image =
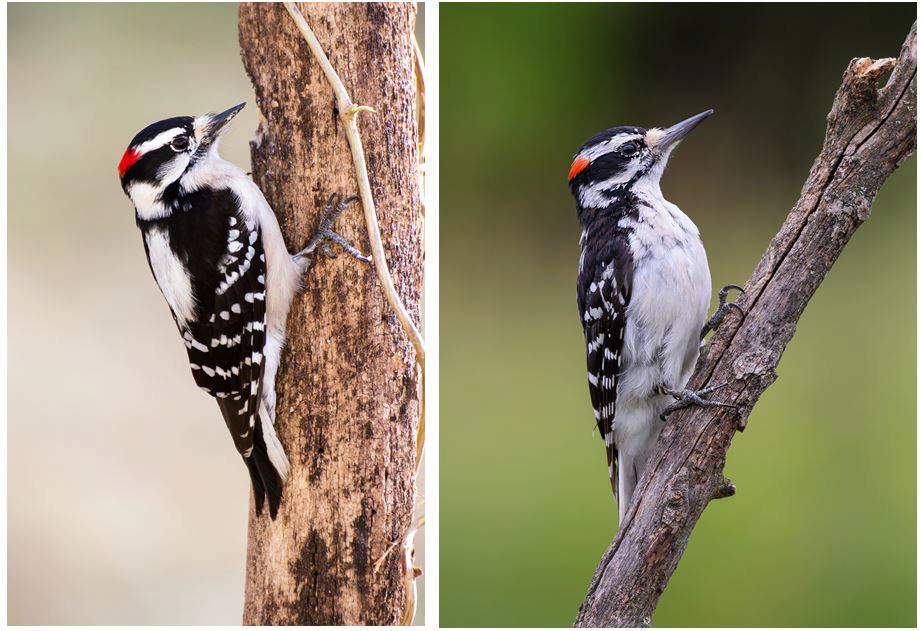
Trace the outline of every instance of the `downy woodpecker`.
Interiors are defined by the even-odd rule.
[[[302,276],[310,264],[309,255],[320,245],[330,253],[328,241],[339,243],[352,255],[367,261],[330,227],[352,197],[335,205],[331,197],[319,230],[302,252],[289,254],[275,215],[258,187],[243,170],[218,156],[218,142],[232,119],[246,105],[242,103],[219,114],[174,117],[151,124],[135,135],[117,166],[123,189],[133,203],[149,266],[183,338],[195,383],[215,398],[235,444],[250,473],[258,515],[267,496],[271,518],[276,518],[289,463],[275,432],[275,378],[285,337],[286,318],[293,298],[300,289]]]
[[[677,206],[664,199],[659,182],[672,151],[691,130],[712,113],[710,109],[666,129],[623,126],[600,132],[581,146],[575,156],[568,177],[582,229],[577,292],[578,308],[586,345],[589,389],[597,426],[605,444],[612,488],[618,503],[619,520],[622,524],[635,488],[668,413],[686,405],[724,405],[703,399],[715,387],[696,392],[684,389],[697,360],[703,335],[717,326],[733,303],[726,304],[726,290],[721,292],[720,308],[710,321],[706,320],[712,285],[707,258],[697,227]]]

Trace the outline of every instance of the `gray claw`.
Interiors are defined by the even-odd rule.
[[[295,256],[300,259],[307,259],[319,246],[327,257],[333,258],[337,256],[331,245],[333,243],[337,244],[349,255],[364,262],[370,262],[371,258],[364,255],[343,237],[334,231],[332,227],[345,209],[353,202],[360,198],[356,196],[352,196],[342,199],[336,204],[337,194],[333,193],[324,208],[320,224],[316,232],[311,238],[306,247]]]
[[[700,336],[702,340],[710,331],[716,331],[730,310],[735,309],[740,316],[744,316],[744,312],[741,307],[735,302],[728,302],[728,294],[731,289],[735,289],[742,294],[746,293],[743,288],[734,284],[728,284],[721,289],[718,294],[719,305],[713,316],[704,324]]]
[[[660,420],[665,422],[670,414],[678,410],[695,405],[703,407],[720,407],[738,409],[737,405],[713,401],[703,397],[728,385],[728,382],[725,383],[696,390],[689,389],[673,390],[663,386],[658,387],[660,392],[674,397],[676,401],[665,408],[660,415]]]

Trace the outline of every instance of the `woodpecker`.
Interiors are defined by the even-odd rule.
[[[618,515],[621,525],[638,481],[668,413],[689,405],[726,405],[703,398],[719,387],[693,391],[684,389],[699,355],[701,342],[706,333],[720,324],[728,309],[739,306],[725,301],[730,285],[720,293],[720,307],[711,319],[706,318],[712,287],[706,252],[696,225],[675,205],[664,198],[659,184],[671,153],[682,139],[714,111],[708,110],[665,129],[621,126],[599,133],[583,144],[575,155],[567,179],[575,200],[581,228],[577,300],[586,345],[589,391],[597,426],[605,445],[612,488],[618,504]]]
[[[218,144],[230,122],[246,103],[242,103],[218,114],[173,117],[156,122],[137,132],[117,165],[122,187],[134,205],[148,263],[182,337],[195,383],[215,398],[235,444],[250,474],[257,512],[260,516],[267,496],[271,518],[276,519],[289,462],[275,432],[275,379],[285,338],[286,321],[291,302],[301,288],[301,280],[318,246],[331,255],[330,242],[339,243],[351,256],[368,260],[330,228],[353,197],[337,203],[331,196],[319,228],[305,249],[292,256],[286,247],[276,216],[258,187],[243,170],[218,156]]]

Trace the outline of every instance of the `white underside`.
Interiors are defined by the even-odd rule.
[[[628,306],[623,350],[624,366],[618,384],[614,437],[619,457],[619,512],[622,519],[651,450],[663,426],[659,416],[667,405],[675,400],[671,397],[655,394],[656,387],[662,384],[674,389],[683,388],[690,377],[699,354],[701,329],[707,317],[711,291],[711,281],[707,258],[696,227],[678,207],[664,199],[657,185],[636,186],[634,190],[652,209],[641,205],[637,223],[627,220],[633,229],[630,244],[634,259],[634,270],[631,299]]]
[[[260,405],[260,414],[263,424],[263,434],[270,460],[284,481],[290,468],[289,462],[274,430],[276,394],[274,386],[284,341],[283,332],[281,337],[276,332],[269,330],[267,334],[264,354],[266,359],[264,371],[262,397]]]

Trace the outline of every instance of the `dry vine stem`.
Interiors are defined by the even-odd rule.
[[[415,67],[417,86],[418,99],[417,108],[417,114],[419,134],[419,152],[421,165],[425,163],[425,154],[424,150],[425,144],[425,79],[424,62],[422,52],[417,40],[414,35],[413,43],[415,58]]]
[[[916,119],[916,25],[912,27],[898,59],[852,59],[828,115],[825,140],[799,198],[745,286],[745,294],[741,301],[744,316],[729,315],[702,356],[690,383],[695,387],[729,382],[720,397],[739,406],[739,415],[728,409],[692,408],[672,415],[660,438],[623,524],[602,557],[575,622],[576,627],[647,626],[687,544],[691,531],[710,500],[732,494],[735,489],[722,475],[727,449],[736,430],[741,430],[760,394],[776,380],[776,367],[806,305],[856,229],[869,217],[871,205],[882,183],[915,149]],[[885,86],[877,90],[877,83],[891,68],[892,72]]]
[[[419,182],[420,189],[423,191],[421,209],[423,219],[425,216],[425,197],[424,193],[425,175],[425,76],[424,60],[421,49],[414,33],[413,42],[417,96],[417,103],[416,112],[418,128]],[[425,385],[424,362],[420,364],[423,371],[421,377],[422,388],[421,405],[416,441],[416,461],[417,473],[421,465],[423,450],[425,442]]]
[[[422,392],[420,403],[419,423],[416,436],[416,462],[417,472],[420,464],[424,445],[425,429],[425,349],[422,337],[405,307],[394,285],[385,256],[361,138],[357,124],[357,113],[364,111],[375,112],[373,108],[353,103],[340,77],[333,67],[308,23],[294,3],[285,2],[284,6],[294,21],[324,73],[336,96],[337,104],[351,150],[374,263],[383,291],[414,347],[418,364],[421,371]],[[416,573],[413,564],[414,549],[413,538],[424,520],[405,533],[400,542],[402,551],[401,562],[406,590],[406,603],[400,625],[411,625],[416,605],[415,583]],[[422,77],[422,59],[418,44],[413,37],[415,68],[418,86],[424,85]],[[388,549],[375,565],[383,562],[392,548]]]

